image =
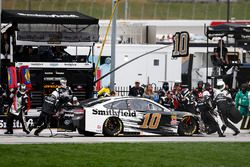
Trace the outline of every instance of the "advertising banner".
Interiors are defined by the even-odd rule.
[[[20,84],[24,84],[26,85],[26,89],[29,90],[33,87],[32,86],[30,76],[30,71],[28,66],[20,66],[18,74],[19,76]]]
[[[8,85],[9,89],[12,89],[17,87],[17,81],[16,68],[13,66],[12,66],[8,68]]]

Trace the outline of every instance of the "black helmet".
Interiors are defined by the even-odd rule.
[[[241,86],[242,91],[243,90],[246,90],[248,86],[246,83],[243,83]]]
[[[206,82],[205,85],[205,89],[207,90],[211,89],[211,84],[208,82]]]
[[[166,91],[170,90],[169,89],[169,83],[168,82],[164,82],[162,88]]]
[[[199,86],[200,85],[204,86],[203,85],[203,81],[198,81],[197,85]]]

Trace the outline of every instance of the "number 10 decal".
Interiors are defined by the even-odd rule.
[[[158,128],[161,117],[161,114],[157,113],[152,113],[154,114],[149,113],[144,115],[144,119],[143,123],[140,127],[140,128],[147,129],[147,128],[152,129],[156,129]]]
[[[172,53],[172,57],[181,57],[188,56],[189,54],[189,33],[184,31],[185,32],[176,32],[176,33],[173,38],[174,46]]]

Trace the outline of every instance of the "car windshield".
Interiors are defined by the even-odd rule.
[[[91,107],[101,103],[103,103],[110,100],[111,99],[107,99],[103,98],[104,99],[89,99],[81,102],[81,106],[82,105],[86,107]]]

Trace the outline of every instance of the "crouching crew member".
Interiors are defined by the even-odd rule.
[[[39,134],[40,132],[48,127],[50,123],[52,115],[55,113],[55,109],[58,97],[59,97],[59,95],[57,91],[55,91],[51,94],[53,95],[47,96],[45,97],[44,102],[43,104],[41,113],[38,119],[38,122],[34,125],[35,126],[30,128],[31,131],[33,127],[34,128],[38,127],[34,133],[34,135],[39,136]]]
[[[221,130],[217,121],[215,117],[217,116],[217,115],[214,109],[212,102],[211,95],[208,91],[204,91],[203,94],[202,98],[198,98],[197,101],[197,107],[200,112],[201,116],[201,120],[202,119],[204,123],[206,128],[207,134],[211,134],[217,132],[220,138],[221,137],[225,137],[221,131]]]
[[[71,88],[67,86],[67,80],[64,79],[60,81],[61,86],[54,91],[53,91],[51,95],[45,97],[40,116],[39,116],[37,124],[36,124],[32,127],[30,127],[30,130],[34,128],[37,128],[35,132],[34,131],[34,135],[39,136],[39,134],[40,132],[48,127],[49,127],[51,121],[52,115],[56,113],[56,112],[60,112],[62,106],[65,105],[66,105],[71,101],[72,97],[72,93]]]
[[[232,134],[235,136],[239,134],[240,132],[237,127],[236,127],[231,123],[230,123],[228,119],[229,119],[228,114],[231,109],[232,105],[230,105],[230,100],[232,100],[231,97],[227,97],[224,88],[225,90],[225,83],[222,81],[218,81],[217,84],[217,89],[215,89],[214,94],[215,101],[218,109],[218,111],[222,121],[225,124],[222,127],[223,133],[226,129],[226,127],[228,127],[234,131],[236,133]]]

